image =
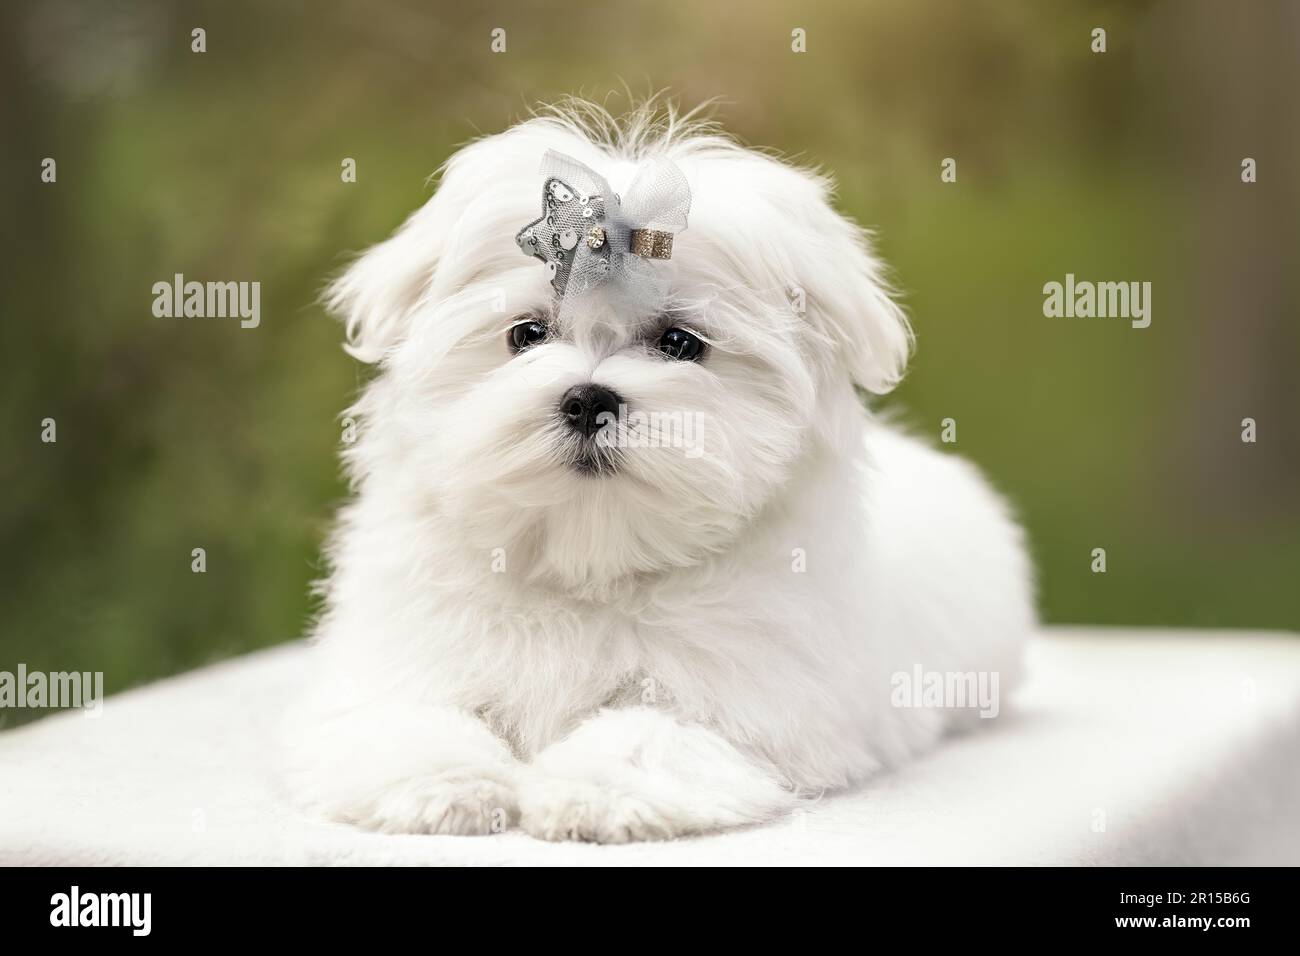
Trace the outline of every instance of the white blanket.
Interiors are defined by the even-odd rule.
[[[273,733],[281,709],[293,696],[304,671],[302,645],[286,645],[108,698],[97,720],[72,711],[0,734],[0,864],[650,864],[1300,864],[1300,634],[1049,629],[1031,648],[1030,679],[1002,716],[901,771],[882,776],[858,792],[827,797],[771,825],[692,839],[624,846],[547,844],[515,831],[488,837],[390,836],[304,819],[288,806],[277,781]]]

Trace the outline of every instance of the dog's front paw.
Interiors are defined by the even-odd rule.
[[[551,841],[571,840],[604,843],[625,843],[644,840],[669,839],[680,832],[667,815],[643,797],[587,782],[562,780],[539,780],[524,787],[520,794],[521,825],[531,836]]]
[[[520,781],[521,826],[533,836],[549,840],[580,840],[609,843],[672,838],[760,822],[793,805],[794,798],[768,769],[751,762],[723,737],[703,726],[679,723],[672,715],[647,708],[602,711],[536,756]]]
[[[464,770],[410,778],[387,787],[349,815],[348,821],[368,829],[386,833],[402,834],[485,835],[504,831],[518,819],[518,804],[512,782],[503,777]]]

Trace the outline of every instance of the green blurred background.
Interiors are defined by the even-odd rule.
[[[919,431],[937,438],[942,418],[958,420],[958,443],[1020,507],[1040,569],[1042,610],[1049,622],[1277,628],[1300,627],[1300,330],[1300,121],[1300,3],[941,1],[730,3],[129,2],[49,1],[0,7],[5,227],[0,233],[5,354],[0,457],[0,668],[104,670],[109,691],[299,635],[309,619],[321,537],[343,492],[336,462],[340,413],[367,373],[340,351],[341,331],[315,300],[347,254],[381,239],[430,194],[426,177],[467,138],[502,129],[534,103],[577,92],[625,109],[627,94],[667,88],[686,106],[717,97],[716,115],[736,136],[835,172],[843,210],[876,229],[920,335],[908,381],[885,404]],[[1120,320],[1044,319],[1041,287],[1070,271],[1081,279],[1153,282],[1153,325],[1141,331]],[[262,282],[262,324],[153,318],[151,285],[178,272],[194,279]],[[940,183],[942,158],[958,159],[958,183]],[[1092,548],[1107,548],[1108,573],[1090,573]],[[39,182],[42,158],[57,159],[57,184]],[[1240,161],[1256,158],[1260,181],[1242,184]],[[340,182],[341,158],[357,159],[358,182]],[[1090,30],[1106,27],[1108,52],[1092,54]],[[192,27],[207,29],[207,53],[190,52]],[[1258,421],[1258,443],[1239,440],[1243,417]],[[57,444],[39,441],[43,418],[57,419]],[[190,572],[194,547],[207,549],[207,573]],[[807,30],[807,53],[791,52],[793,28]],[[489,51],[494,27],[506,29],[506,53]]]

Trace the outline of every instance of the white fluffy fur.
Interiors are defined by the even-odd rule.
[[[332,288],[331,305],[345,317],[350,351],[379,369],[352,411],[362,432],[345,456],[356,489],[334,536],[310,695],[291,723],[295,791],[303,803],[335,818],[390,832],[487,833],[517,824],[540,838],[615,841],[661,838],[760,821],[823,791],[846,787],[932,746],[955,711],[892,707],[890,677],[897,671],[999,671],[1005,693],[1034,620],[1031,573],[1017,525],[971,465],[906,437],[869,414],[854,387],[883,394],[901,379],[912,338],[905,318],[890,298],[864,232],[831,207],[827,179],[735,144],[706,126],[644,108],[619,125],[594,109],[566,107],[470,144],[448,161],[434,197],[391,237],[362,256]],[[546,314],[553,304],[543,265],[520,254],[512,237],[540,208],[539,161],[549,147],[579,158],[623,190],[646,157],[668,156],[687,174],[695,202],[669,264],[676,321],[710,343],[703,362],[673,362],[650,348],[663,327],[590,305],[543,344],[512,356],[505,335],[520,315]],[[706,413],[703,456],[668,448],[627,449],[614,476],[580,475],[567,466],[556,404],[569,386],[591,381],[611,387],[634,409]],[[791,309],[793,287],[806,295],[806,314]]]

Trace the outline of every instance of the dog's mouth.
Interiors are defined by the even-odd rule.
[[[614,476],[618,469],[618,455],[616,450],[599,448],[590,442],[584,442],[582,447],[576,450],[568,462],[570,468],[581,475],[598,478]]]

